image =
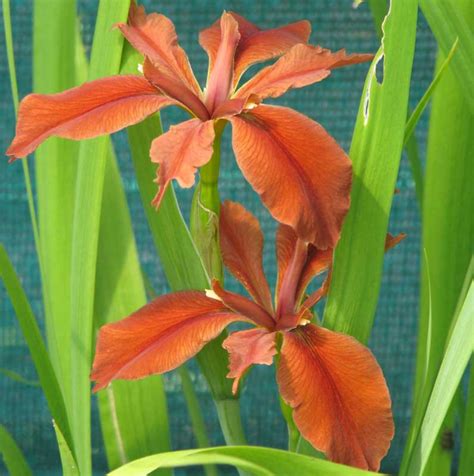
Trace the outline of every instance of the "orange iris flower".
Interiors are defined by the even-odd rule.
[[[209,71],[206,89],[201,90],[184,51],[179,45],[173,22],[157,12],[147,15],[143,8],[132,4],[128,24],[118,24],[119,28],[131,45],[144,56],[143,75],[122,75],[99,79],[57,94],[48,95],[30,94],[20,104],[16,135],[6,154],[13,159],[23,157],[35,150],[41,142],[51,136],[80,140],[114,132],[140,121],[166,106],[175,105],[185,108],[194,117],[175,126],[153,141],[150,152],[152,161],[160,164],[157,180],[160,189],[153,203],[158,206],[169,183],[175,178],[182,187],[193,186],[196,169],[209,161],[212,155],[216,120],[230,121],[233,128],[233,147],[238,164],[244,175],[277,220],[293,227],[301,238],[322,248],[334,246],[339,235],[342,221],[348,208],[351,179],[351,164],[344,152],[322,126],[292,109],[261,104],[263,99],[279,97],[291,88],[298,88],[320,81],[329,75],[334,68],[370,60],[373,55],[346,55],[344,50],[333,53],[329,50],[307,44],[310,33],[310,23],[303,21],[264,31],[237,14],[224,12],[219,21],[201,32],[199,40],[209,57]],[[239,88],[239,80],[250,66],[280,56],[275,63],[264,68]]]
[[[208,342],[219,335],[228,324],[239,321],[255,324],[256,328],[234,332],[222,343],[230,356],[229,378],[234,378],[233,391],[237,392],[239,380],[251,365],[258,364],[271,365],[275,354],[280,353],[277,374],[277,380],[282,397],[293,409],[294,421],[303,436],[331,460],[367,469],[378,470],[382,458],[387,452],[394,432],[390,396],[381,370],[370,350],[353,338],[324,328],[312,323],[313,316],[310,310],[326,293],[329,285],[329,276],[320,289],[306,297],[306,288],[313,278],[331,267],[333,249],[322,250],[299,239],[291,227],[281,224],[276,236],[278,268],[275,309],[262,265],[263,236],[257,219],[238,203],[226,202],[222,206],[220,221],[220,242],[224,264],[245,287],[254,300],[224,290],[215,280],[212,291],[183,291],[161,296],[123,320],[103,326],[100,330],[91,379],[96,380],[95,391],[102,389],[115,379],[135,379],[172,370],[194,356]],[[398,243],[404,237],[387,235],[386,249]]]

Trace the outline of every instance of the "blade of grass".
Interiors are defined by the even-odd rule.
[[[391,2],[390,10],[382,25],[384,33],[382,43],[368,73],[355,128],[350,154],[353,162],[354,180],[351,198],[351,208],[344,224],[341,239],[335,253],[334,270],[323,322],[327,327],[353,335],[363,342],[367,342],[372,326],[380,287],[385,241],[389,215],[402,149],[416,32],[417,4],[409,0]],[[379,83],[375,71],[382,66],[383,60],[383,82]]]
[[[411,114],[407,122],[405,127],[404,146],[406,146],[414,131],[418,122],[428,103],[436,87],[450,63],[456,51],[459,41],[457,37],[451,48],[448,55],[438,69],[434,78]]]
[[[110,476],[144,476],[156,468],[171,467],[183,467],[195,465],[216,464],[231,465],[250,472],[250,474],[267,476],[278,475],[294,475],[357,476],[363,476],[379,474],[322,460],[286,451],[269,448],[246,446],[234,446],[232,447],[216,447],[212,448],[178,451],[146,457],[128,464],[110,473]]]
[[[69,352],[64,352],[64,344],[70,342],[71,332],[70,325],[70,288],[72,241],[72,219],[74,206],[75,183],[77,171],[77,156],[79,144],[54,137],[39,147],[35,155],[35,169],[39,224],[41,240],[41,254],[44,268],[43,295],[48,349],[63,392],[68,410],[72,404],[70,357]],[[33,90],[39,93],[54,93],[76,85],[75,64],[76,7],[75,0],[66,0],[55,3],[54,14],[51,13],[51,2],[47,0],[34,0],[33,31]]]
[[[22,332],[28,347],[52,416],[60,428],[69,447],[73,449],[69,423],[62,393],[39,329],[26,295],[21,285],[19,278],[16,273],[3,245],[0,244],[0,276],[4,284],[13,306]]]
[[[77,168],[77,177],[72,238],[71,283],[71,385],[74,390],[71,413],[71,424],[78,465],[81,474],[91,474],[90,410],[91,400],[89,375],[91,364],[96,266],[104,176],[108,149],[108,136],[96,139],[82,142],[80,146]],[[112,0],[102,0],[99,5],[91,55],[89,80],[118,73],[122,53],[123,39],[119,32],[111,29],[114,24],[125,21],[128,13],[129,2],[116,2]]]
[[[472,231],[474,223],[474,191],[469,179],[474,173],[472,158],[474,117],[470,111],[457,79],[452,70],[453,61],[440,81],[433,96],[429,130],[422,225],[422,240],[430,264],[432,292],[432,338],[429,347],[427,341],[429,305],[428,284],[423,264],[421,279],[420,316],[414,401],[421,400],[420,409],[425,407],[443,356],[446,340],[455,311],[458,298],[472,254]],[[449,474],[451,462],[451,452],[442,449],[440,438],[435,447],[431,469],[443,474]],[[452,430],[454,422],[452,416],[446,423],[445,429]],[[445,56],[440,53],[437,64],[442,65]],[[417,419],[421,416],[414,413],[413,418]]]
[[[465,413],[463,420],[463,428],[461,444],[461,450],[458,471],[458,476],[469,476],[474,474],[474,432],[472,427],[474,420],[474,374],[473,370],[474,364],[474,359],[471,357],[471,367]]]
[[[434,384],[419,431],[416,436],[413,448],[408,457],[406,466],[402,467],[401,475],[422,474],[427,466],[435,441],[470,358],[474,349],[474,326],[472,325],[474,316],[474,283],[472,283],[451,335]]]
[[[32,476],[32,472],[22,452],[12,437],[4,426],[0,424],[0,452],[6,467],[10,475],[11,476]]]
[[[110,145],[106,167],[99,241],[95,295],[95,316],[96,326],[125,317],[146,303],[145,289],[132,228],[130,215],[113,150]],[[110,468],[115,468],[126,462],[143,456],[170,450],[170,446],[166,399],[162,378],[156,376],[142,381],[124,382],[116,382],[98,395],[102,429]]]
[[[448,55],[450,49],[457,37],[459,37],[459,44],[458,51],[452,62],[452,70],[458,82],[461,91],[464,97],[472,114],[474,114],[474,34],[472,28],[474,21],[474,3],[470,0],[448,0],[438,1],[428,0],[420,0],[420,6],[439,45],[445,56]]]

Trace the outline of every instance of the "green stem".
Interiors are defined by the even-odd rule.
[[[226,442],[228,446],[236,445],[246,445],[246,440],[243,429],[241,420],[239,402],[237,399],[227,399],[223,400],[215,400],[220,425]]]
[[[223,281],[223,269],[218,236],[218,220],[220,209],[220,201],[218,189],[218,183],[220,164],[221,138],[226,122],[220,120],[215,126],[214,152],[210,161],[200,169],[200,180],[193,199],[191,218],[191,233],[202,258],[207,271],[210,276]],[[230,445],[247,444],[242,426],[238,399],[226,398],[215,398],[216,405],[219,419],[226,443]]]
[[[226,122],[224,121],[218,121],[215,127],[215,134],[214,149],[212,157],[210,161],[200,169],[200,179],[193,198],[191,217],[191,232],[200,253],[209,276],[222,281],[223,275],[223,270],[218,237],[218,218],[220,210],[220,200],[218,188],[218,182],[220,165],[221,138]]]

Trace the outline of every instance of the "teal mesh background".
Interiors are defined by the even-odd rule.
[[[391,390],[396,426],[396,435],[391,449],[381,468],[387,472],[395,472],[399,464],[411,414],[411,392],[415,358],[419,265],[419,215],[410,171],[404,156],[398,179],[399,194],[394,199],[390,229],[395,233],[402,231],[409,235],[404,243],[386,255],[383,283],[370,345],[380,362]],[[376,52],[377,41],[367,4],[353,10],[350,0],[279,1],[273,0],[208,1],[202,0],[162,0],[144,2],[148,10],[159,9],[175,22],[181,43],[187,51],[199,80],[204,80],[207,69],[207,58],[197,42],[198,31],[213,22],[224,9],[237,11],[262,27],[268,28],[305,18],[314,26],[311,41],[332,49],[346,48],[351,52]],[[0,374],[0,422],[10,430],[36,473],[53,474],[60,472],[60,464],[49,413],[40,388],[15,382]],[[40,282],[26,200],[21,163],[8,164],[6,158],[0,162],[0,241],[4,243],[20,275],[41,325],[43,321]],[[348,150],[367,64],[336,71],[322,83],[289,93],[277,101],[280,105],[288,105],[317,120]],[[279,411],[273,368],[255,367],[247,380],[242,399],[242,410],[249,443],[284,448],[286,443],[286,430]],[[164,293],[168,288],[154,249],[141,205],[124,133],[117,133],[114,140],[131,211],[142,264],[157,290]],[[270,280],[275,280],[273,237],[275,226],[255,194],[242,178],[232,156],[226,131],[220,187],[222,197],[242,202],[260,218],[266,237],[264,265]],[[12,370],[31,380],[36,380],[35,371],[4,289],[0,287],[0,367]],[[32,0],[12,0],[12,12],[17,70],[21,97],[31,91],[32,31]],[[422,17],[419,23],[410,103],[414,106],[430,82],[435,58],[435,43]],[[170,414],[173,449],[195,447],[177,376],[172,373],[165,376]],[[3,23],[0,27],[0,150],[5,150],[14,133],[14,117],[10,94],[3,28]],[[213,445],[223,443],[211,399],[195,365],[191,364]],[[83,38],[89,49],[93,32],[97,1],[79,0],[79,10],[83,26]],[[97,410],[94,406],[93,419],[93,441],[94,467],[100,474],[106,470],[106,464],[100,434]],[[421,155],[425,154],[426,114],[417,130]],[[185,216],[189,215],[190,191],[177,190]],[[163,120],[166,128],[180,117],[175,111],[165,110]],[[190,469],[186,474],[199,474],[200,470]],[[55,2],[51,1],[52,15]]]

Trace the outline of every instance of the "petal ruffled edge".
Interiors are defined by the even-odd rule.
[[[327,457],[332,461],[375,471],[379,470],[380,462],[387,452],[394,434],[394,428],[389,391],[381,370],[370,350],[351,337],[309,324],[284,334],[280,361],[277,373],[277,379],[282,397],[294,410],[293,415],[295,423],[303,436],[317,449],[326,453]]]

